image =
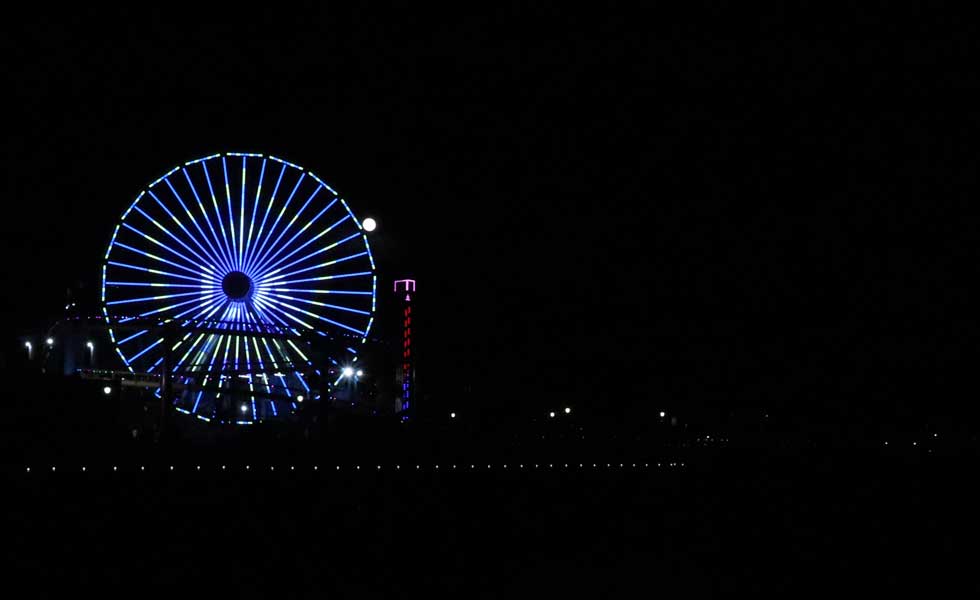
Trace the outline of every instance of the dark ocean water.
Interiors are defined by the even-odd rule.
[[[17,577],[36,586],[64,583],[115,584],[134,591],[211,589],[234,596],[316,595],[334,590],[399,596],[440,590],[472,597],[498,597],[502,593],[591,595],[601,597],[652,596],[670,591],[700,595],[745,591],[880,593],[883,589],[963,589],[970,577],[957,566],[973,544],[975,494],[970,480],[976,461],[966,456],[931,457],[809,452],[795,455],[730,450],[676,458],[676,467],[545,468],[483,467],[392,469],[311,467],[308,462],[270,471],[267,465],[221,467],[205,463],[200,472],[190,464],[149,464],[143,472],[127,462],[115,473],[107,463],[56,471],[10,467],[5,471],[4,564]]]

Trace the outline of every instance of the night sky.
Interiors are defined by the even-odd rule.
[[[976,272],[976,74],[956,25],[922,17],[908,32],[856,14],[847,20],[751,15],[588,15],[500,13],[494,17],[410,12],[292,14],[277,10],[248,15],[246,24],[157,15],[85,16],[64,25],[30,17],[0,42],[5,110],[2,238],[7,250],[1,306],[14,333],[45,326],[63,307],[66,286],[84,284],[82,301],[96,306],[100,261],[115,221],[139,190],[177,164],[218,151],[274,154],[313,170],[348,199],[356,213],[380,221],[374,243],[383,280],[415,275],[427,318],[424,377],[433,401],[450,405],[468,384],[493,415],[535,414],[566,400],[595,415],[624,418],[669,407],[705,418],[764,410],[793,419],[869,422],[940,416],[966,407],[954,390],[969,381],[967,356],[977,329],[969,291]]]

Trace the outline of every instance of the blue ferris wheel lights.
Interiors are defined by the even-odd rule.
[[[224,422],[241,422],[244,415],[219,415],[231,378],[224,375],[231,367],[262,371],[269,366],[278,372],[272,377],[246,376],[250,422],[284,414],[280,407],[296,404],[274,400],[275,396],[293,397],[290,387],[310,390],[304,377],[290,368],[300,360],[310,365],[307,355],[292,341],[247,339],[235,334],[249,323],[268,324],[327,336],[330,329],[360,336],[363,344],[373,322],[377,283],[370,246],[348,203],[318,177],[289,162],[258,154],[221,154],[190,161],[157,179],[132,202],[114,231],[103,264],[102,306],[116,352],[131,371],[151,371],[162,365],[164,348],[181,356],[174,371],[187,365],[196,376],[178,376],[186,383],[197,381],[208,388],[185,392],[175,403],[184,411]],[[164,345],[147,339],[148,327],[118,339],[111,325],[137,317],[157,316],[164,322],[184,319],[184,326],[204,318],[218,321],[225,334],[185,333],[179,341]],[[365,247],[336,258],[313,259],[359,239]],[[264,178],[270,158],[280,165],[274,184],[267,187]],[[345,289],[320,288],[316,282],[345,278]],[[229,174],[228,157],[241,157],[241,176]],[[219,167],[224,198],[219,199],[212,176]],[[227,279],[234,272],[247,279],[244,287]],[[364,265],[337,272],[340,264],[350,261]],[[320,294],[332,294],[338,299],[330,303],[315,299]],[[257,403],[255,394],[261,391],[274,397]],[[285,202],[278,200],[281,189],[291,190]],[[330,219],[338,200],[344,211]],[[319,191],[325,187],[334,197],[324,199]],[[209,207],[201,196],[202,187],[211,199]],[[146,223],[165,236],[149,234]],[[152,296],[140,290],[164,292]],[[124,314],[115,314],[118,307],[126,307]],[[180,169],[184,177],[170,177]],[[305,198],[299,207],[292,199]],[[284,365],[290,373],[278,373]],[[344,318],[330,318],[335,312]]]
[[[335,197],[339,194],[327,184],[320,179],[314,174],[310,172],[310,176],[318,182],[322,186],[332,193]]]
[[[142,350],[133,356],[130,360],[130,362],[135,361],[141,356],[150,350],[158,345],[163,342],[163,338],[159,338],[154,342],[146,347]]]
[[[147,187],[151,188],[157,185],[161,181],[165,179],[175,172],[181,169],[179,166],[172,169],[156,180]]]
[[[269,156],[270,159],[278,162],[286,166],[291,167],[300,171],[304,171],[304,168],[298,165],[289,162],[279,158],[273,156]]]
[[[127,342],[148,332],[148,329],[144,329],[123,339],[116,343],[117,346],[121,346],[122,344]]]
[[[221,156],[219,152],[218,154],[214,154],[204,157],[185,162],[183,165],[188,166],[216,158]]]

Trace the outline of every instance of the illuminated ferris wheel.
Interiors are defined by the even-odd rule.
[[[258,154],[224,153],[193,160],[171,170],[141,191],[117,224],[103,260],[101,304],[115,350],[130,371],[167,377],[178,385],[173,401],[178,410],[205,420],[244,424],[291,415],[311,392],[310,378],[320,370],[300,336],[317,335],[341,342],[352,355],[366,339],[374,320],[377,281],[374,262],[365,230],[344,199],[313,173],[279,158]]]

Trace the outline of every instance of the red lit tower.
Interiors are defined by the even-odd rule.
[[[412,298],[416,291],[416,282],[412,278],[394,281],[394,291],[401,309],[402,330],[400,367],[397,371],[396,379],[400,393],[395,401],[396,405],[395,410],[400,416],[402,421],[408,421],[411,415],[415,415],[415,405],[417,400],[415,370],[415,359],[412,340],[412,325],[413,319]]]

